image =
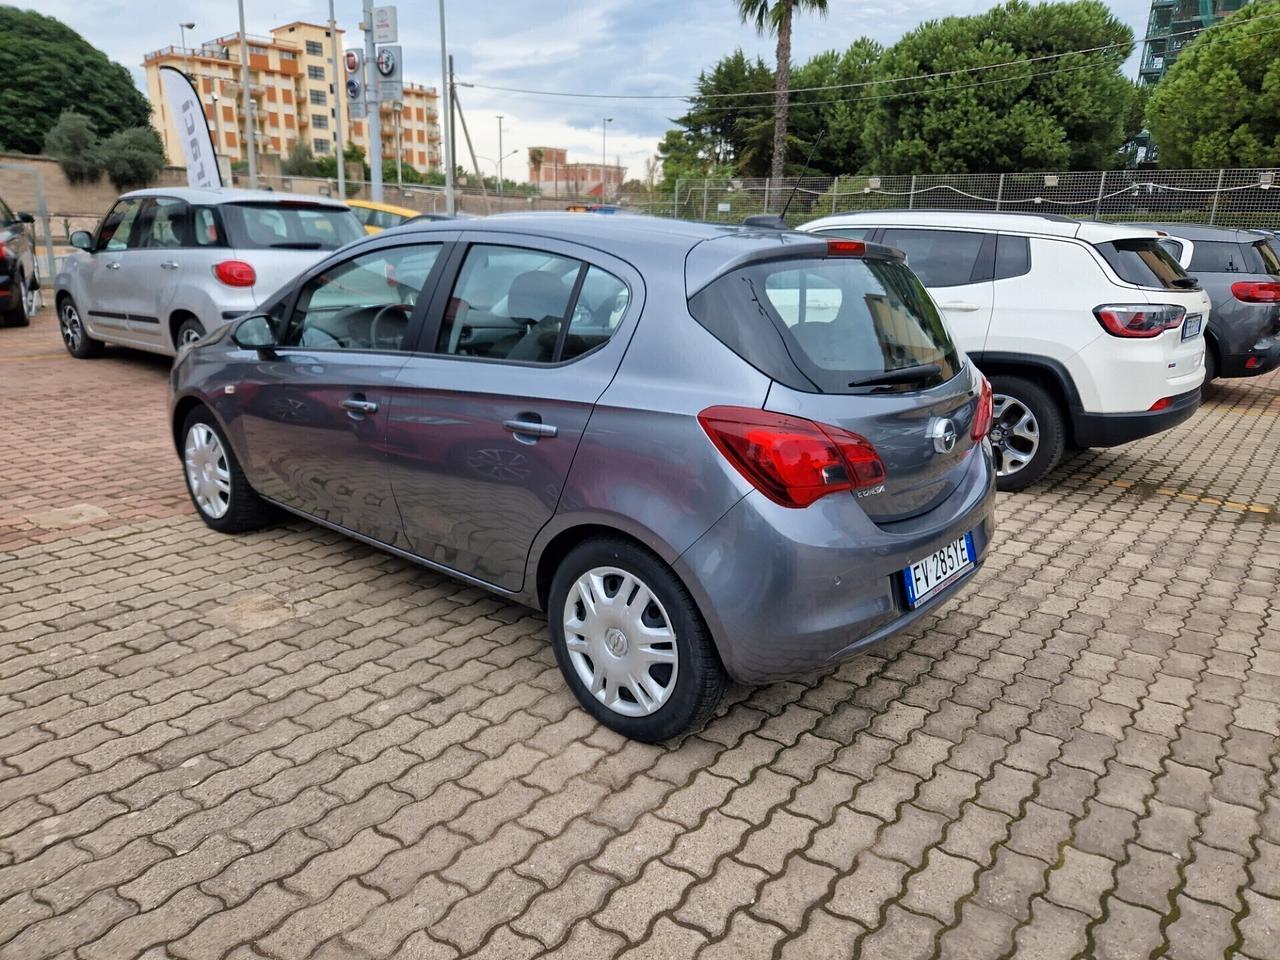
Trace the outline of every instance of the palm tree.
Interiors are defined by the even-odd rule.
[[[759,33],[777,33],[776,57],[777,62],[774,125],[771,176],[776,179],[784,176],[789,99],[792,17],[794,10],[813,11],[825,16],[828,8],[828,0],[738,0],[739,13],[743,23],[753,23]]]

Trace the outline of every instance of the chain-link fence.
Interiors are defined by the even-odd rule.
[[[918,209],[1053,213],[1076,217],[1123,221],[1186,221],[1230,226],[1280,228],[1280,168],[1266,169],[1077,171],[1056,173],[812,177],[780,179],[679,179],[674,186],[669,205],[655,207],[653,212],[688,219],[737,224],[754,214],[780,213],[786,205],[786,221],[792,225],[837,212],[895,209]]]

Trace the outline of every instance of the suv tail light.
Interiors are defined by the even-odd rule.
[[[1280,283],[1274,282],[1242,281],[1232,284],[1231,291],[1234,298],[1244,303],[1264,303],[1269,304],[1280,303]]]
[[[716,447],[754,487],[779,505],[795,508],[805,507],[826,495],[840,491],[869,489],[881,485],[885,478],[885,467],[878,453],[868,439],[833,426],[823,425],[798,417],[750,408],[718,406],[701,411],[698,420]]]
[[[1095,307],[1094,314],[1105,330],[1113,336],[1125,338],[1150,338],[1158,336],[1165,331],[1180,328],[1186,313],[1184,308],[1176,305],[1144,304],[1113,304]]]
[[[971,429],[971,438],[975,443],[981,441],[991,430],[993,423],[993,389],[986,377],[979,373],[981,381],[978,403],[973,419]]]
[[[217,279],[224,284],[233,287],[249,287],[254,285],[256,281],[256,274],[251,264],[241,260],[225,260],[214,265],[213,271]]]

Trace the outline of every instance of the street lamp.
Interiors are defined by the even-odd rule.
[[[179,22],[180,34],[180,48],[186,50],[185,34],[186,30],[191,30],[195,28],[196,24],[195,22]]]
[[[606,198],[607,176],[606,170],[607,158],[607,124],[614,121],[612,117],[604,117],[602,125],[602,166],[601,173],[602,177],[601,186],[601,201],[603,202]]]

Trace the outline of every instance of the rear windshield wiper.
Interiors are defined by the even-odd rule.
[[[851,381],[847,386],[851,387],[912,383],[923,382],[941,375],[941,366],[936,363],[930,363],[904,367],[893,370],[871,375]]]
[[[1198,287],[1198,278],[1187,276],[1188,277],[1175,278],[1170,282],[1175,286],[1184,289],[1194,289]]]
[[[288,241],[269,244],[271,248],[309,250],[320,249],[323,245],[318,241]]]

